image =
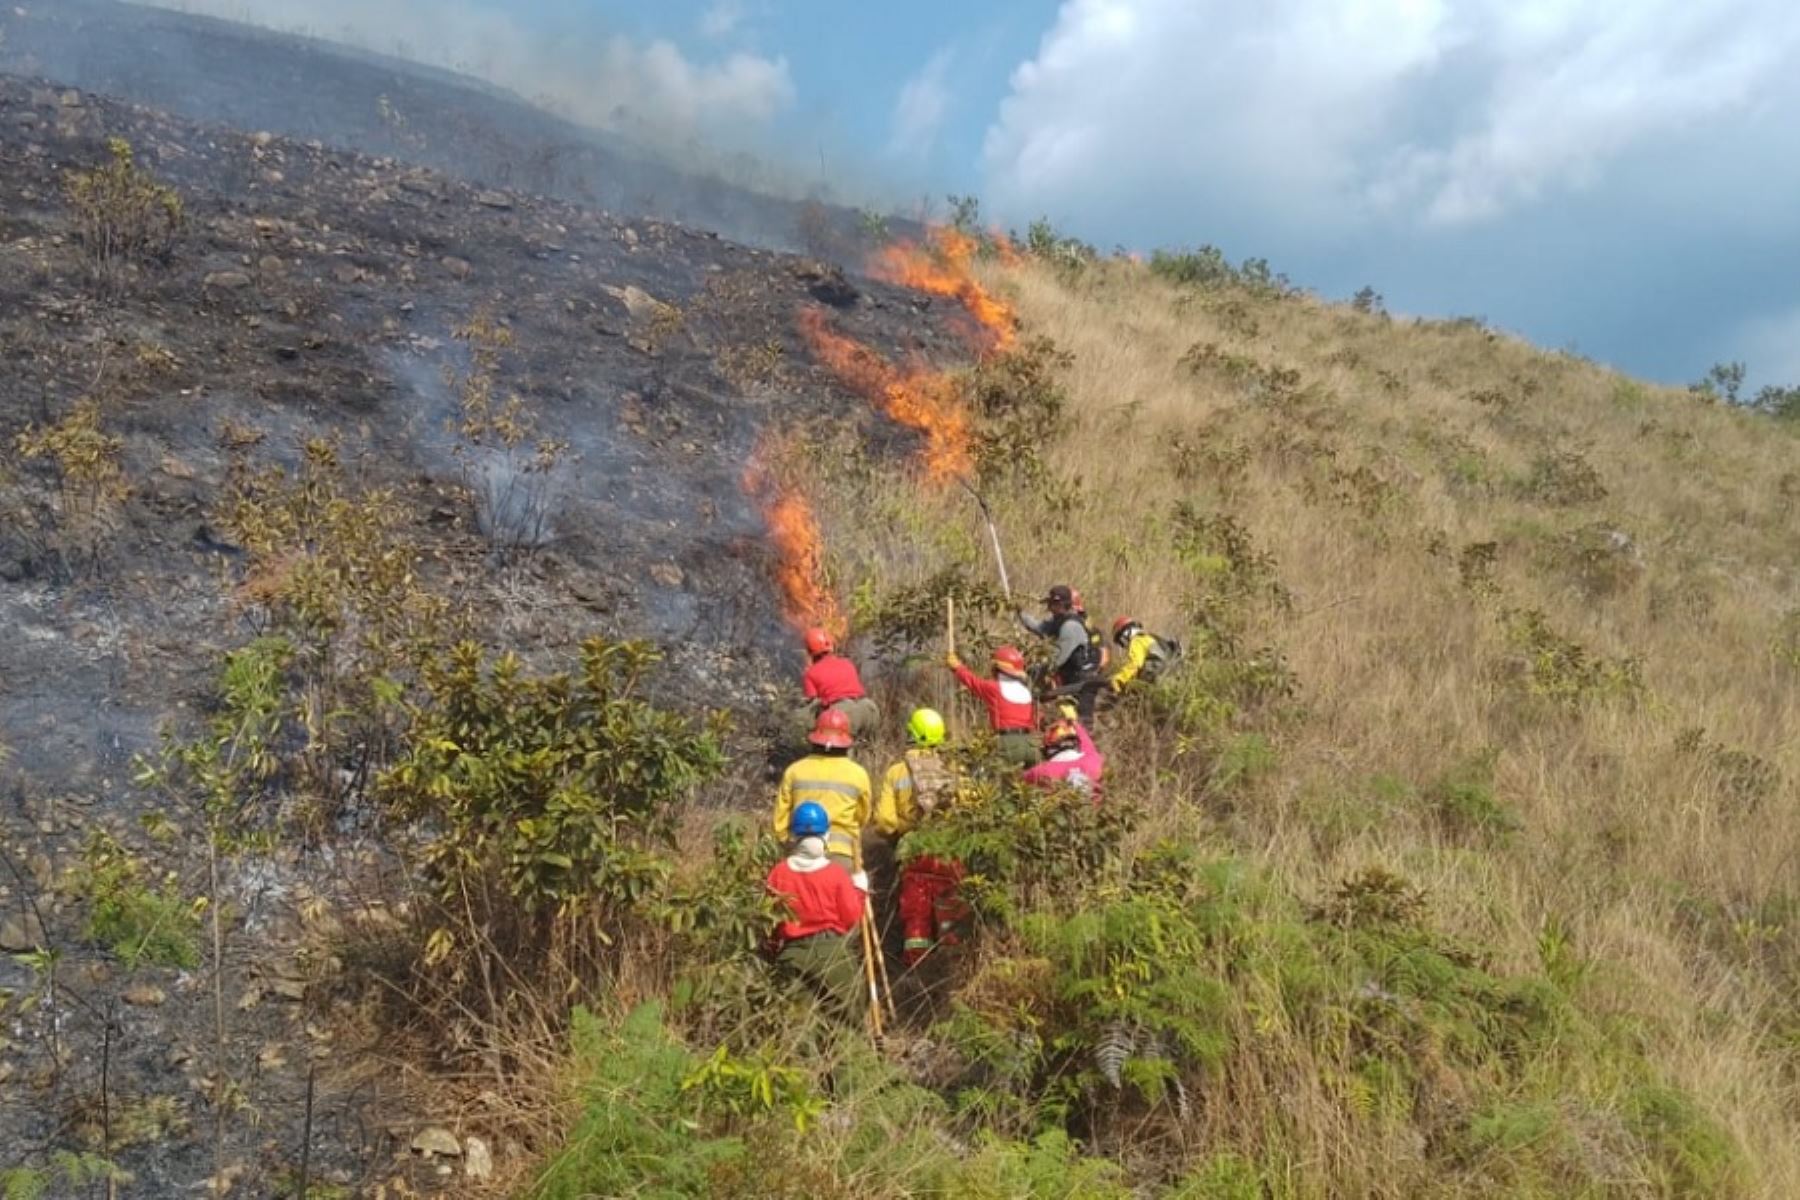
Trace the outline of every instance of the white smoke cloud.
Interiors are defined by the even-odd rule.
[[[917,160],[929,157],[950,109],[951,95],[946,76],[953,60],[953,51],[947,48],[936,52],[918,73],[903,85],[895,105],[888,151],[892,157]]]
[[[506,8],[465,0],[147,0],[157,6],[256,24],[282,31],[310,35],[473,75],[590,126],[665,139],[751,132],[766,126],[794,103],[795,91],[786,60],[736,51],[714,62],[696,63],[668,40],[640,42],[621,36],[579,35],[526,26]]]
[[[1066,0],[1034,58],[1019,67],[984,148],[992,196],[1002,207],[1103,209],[1107,192],[1123,212],[1136,194],[1178,191],[1213,205],[1252,207],[1282,220],[1342,223],[1383,215],[1445,227],[1491,220],[1543,196],[1590,187],[1623,154],[1728,116],[1800,98],[1791,67],[1800,48],[1800,6],[1789,0],[1611,0],[1271,0],[1251,5],[1224,0]]]

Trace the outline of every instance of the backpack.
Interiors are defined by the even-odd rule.
[[[921,813],[928,814],[941,808],[948,808],[956,797],[957,783],[954,773],[946,766],[938,752],[914,749],[905,754],[904,759],[912,780],[914,802]]]

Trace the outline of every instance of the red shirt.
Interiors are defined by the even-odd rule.
[[[793,940],[824,932],[849,934],[862,919],[865,907],[864,895],[854,884],[849,872],[839,863],[824,858],[816,869],[807,871],[796,870],[786,858],[771,870],[767,882],[769,893],[785,898],[792,918],[779,926],[778,933],[783,940]]]
[[[866,695],[855,665],[847,658],[833,653],[817,658],[807,669],[803,678],[804,695],[809,699],[816,699],[822,707],[828,707],[842,700],[859,699]]]
[[[979,697],[988,710],[991,728],[997,733],[1034,730],[1036,724],[1035,703],[1029,686],[1022,681],[1009,677],[986,679],[976,676],[965,664],[955,667],[956,678],[962,687]]]

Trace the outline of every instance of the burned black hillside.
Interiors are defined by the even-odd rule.
[[[185,970],[128,975],[80,936],[82,916],[57,883],[96,833],[137,840],[158,804],[131,781],[133,758],[155,750],[161,730],[193,728],[213,693],[221,655],[258,632],[244,600],[246,555],[220,524],[219,507],[233,472],[298,467],[308,442],[334,445],[349,487],[387,490],[433,589],[454,599],[478,639],[557,668],[591,635],[651,638],[667,650],[682,703],[748,710],[791,666],[759,511],[741,481],[758,435],[805,420],[875,425],[878,420],[811,365],[793,327],[803,305],[831,304],[846,327],[887,350],[960,358],[961,344],[925,299],[665,220],[626,220],[557,200],[468,184],[397,160],[184,121],[49,82],[0,77],[0,480],[18,511],[54,512],[56,476],[18,442],[91,403],[103,434],[122,439],[120,506],[101,549],[67,556],[24,519],[0,529],[0,738],[10,752],[0,926],[8,953],[55,944],[80,976],[80,1005],[15,1023],[0,1041],[0,1078],[15,1077],[0,1108],[0,1142],[32,1153],[67,1144],[92,1116],[95,1071],[65,1060],[113,1026],[107,1098],[175,1095],[204,1083],[197,1046],[206,1039],[205,981]],[[225,888],[244,925],[231,933],[232,1057],[265,1127],[233,1126],[233,1160],[255,1162],[257,1138],[296,1145],[303,1077],[285,1068],[328,1023],[278,1002],[299,936],[295,905],[346,875],[347,849],[315,859],[291,846],[233,876]],[[498,554],[470,499],[471,459],[458,455],[459,379],[471,372],[470,345],[456,333],[474,321],[505,332],[494,387],[521,399],[541,435],[568,446],[541,485],[543,529],[529,553]],[[68,178],[109,161],[109,138],[126,142],[139,167],[178,193],[185,226],[168,258],[97,277],[71,220]],[[406,1114],[380,1084],[334,1082],[318,1101],[340,1176],[367,1168],[396,1147],[383,1123]],[[213,1171],[209,1141],[176,1113],[162,1133],[116,1155],[150,1196],[186,1191]],[[157,869],[193,874],[199,846],[190,835],[161,848]],[[0,988],[30,994],[34,973],[10,953],[0,959]]]
[[[468,77],[334,44],[192,15],[109,0],[57,0],[0,8],[0,72],[43,78],[197,120],[303,140],[320,139],[338,148],[399,158],[473,183],[526,190],[637,217],[678,221],[768,248],[803,246],[815,254],[851,245],[857,232],[856,213],[826,205],[801,205],[745,188],[714,175],[690,175],[618,138],[573,123]]]

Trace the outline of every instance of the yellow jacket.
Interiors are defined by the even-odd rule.
[[[826,844],[829,853],[847,856],[860,865],[860,835],[871,816],[871,783],[866,769],[846,756],[821,754],[811,754],[790,765],[784,774],[778,792],[772,823],[777,839],[788,839],[791,815],[797,806],[810,801],[823,807],[831,820],[831,831]]]
[[[941,806],[953,800],[957,791],[957,779],[935,751],[915,749],[888,768],[884,775],[874,815],[874,821],[879,831],[892,838],[914,830],[923,814],[919,801],[921,790],[935,793],[934,805]]]
[[[1140,631],[1131,640],[1127,647],[1125,660],[1113,675],[1111,681],[1112,688],[1116,691],[1131,683],[1143,669],[1152,651],[1156,646],[1156,638],[1149,633]]]

